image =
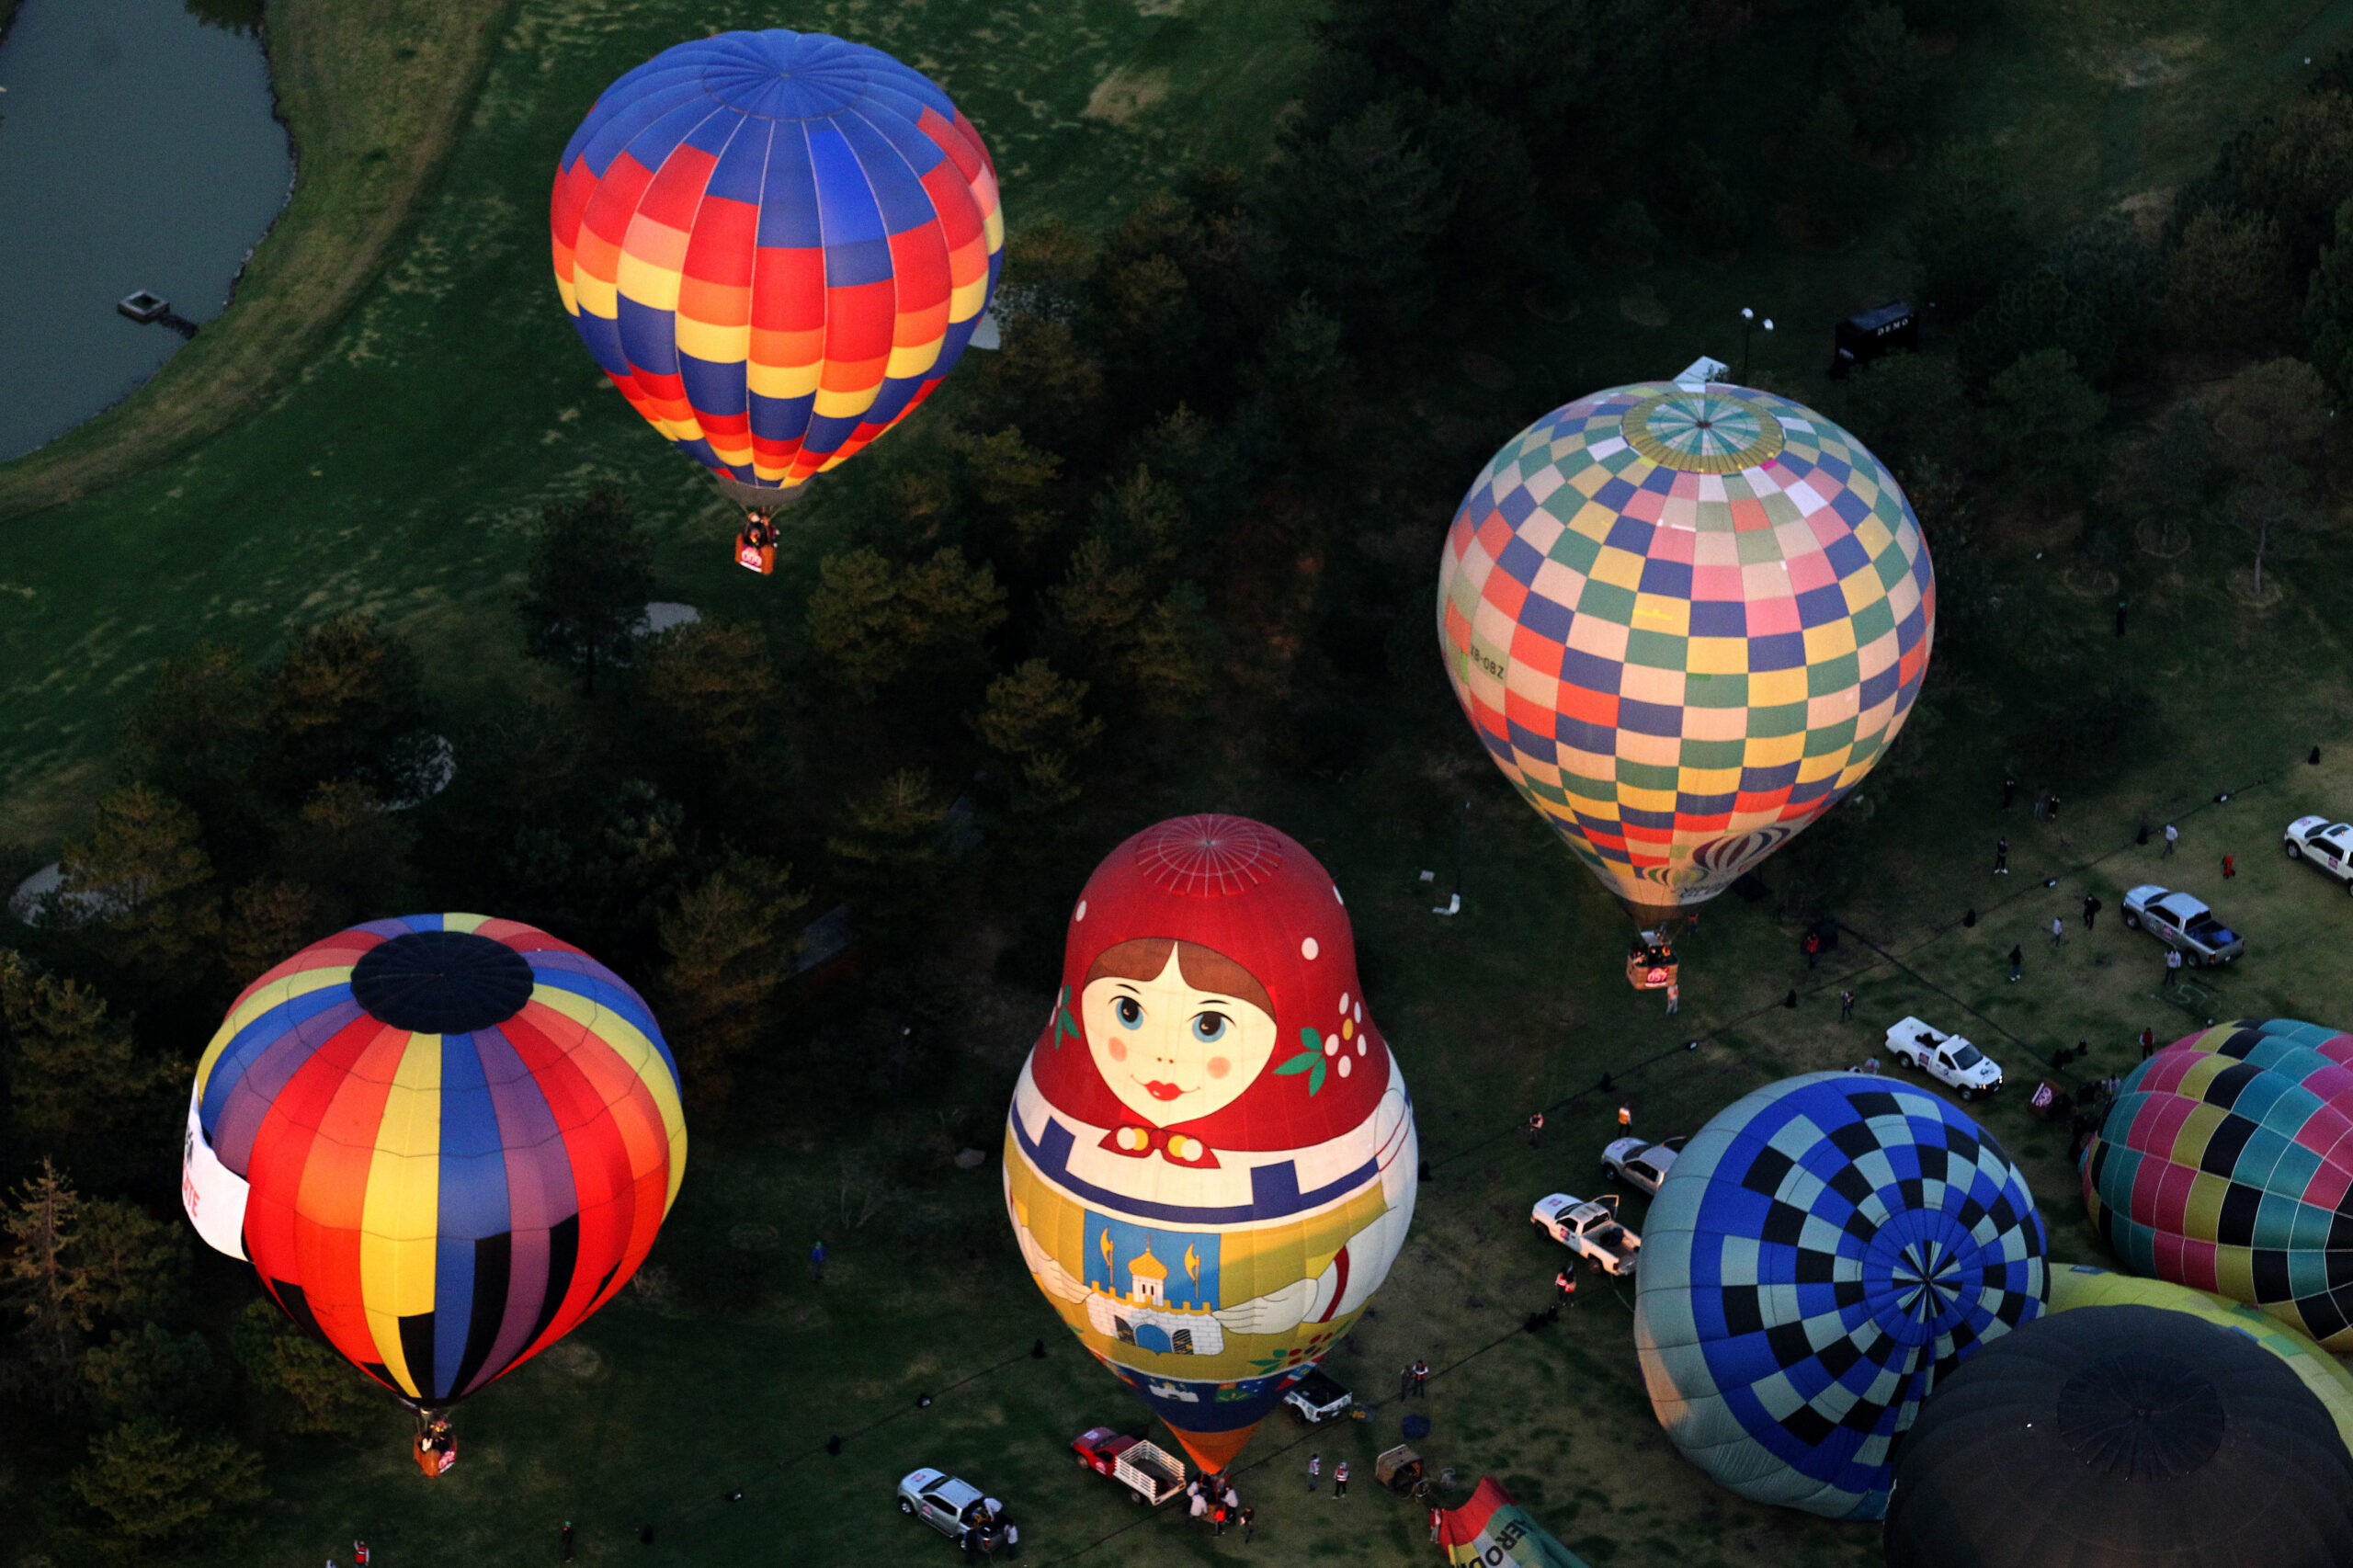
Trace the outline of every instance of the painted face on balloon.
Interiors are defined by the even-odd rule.
[[[1204,946],[1148,937],[1119,944],[1097,959],[1081,993],[1081,1018],[1095,1066],[1115,1096],[1142,1119],[1154,1125],[1174,1125],[1209,1115],[1233,1102],[1257,1079],[1275,1050],[1277,1026],[1266,991],[1242,967]]]

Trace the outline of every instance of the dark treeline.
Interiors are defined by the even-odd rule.
[[[2332,446],[2327,409],[2353,377],[2353,66],[2316,73],[2310,91],[2232,142],[2166,214],[2035,233],[1979,147],[1932,144],[1940,50],[1922,46],[1971,24],[1960,0],[1840,7],[1778,0],[1358,0],[1335,19],[1273,159],[1246,172],[1206,167],[1148,195],[1101,235],[1033,224],[1013,241],[997,304],[1004,349],[968,357],[941,397],[832,488],[841,545],[818,563],[804,611],[634,634],[656,583],[650,542],[611,489],[549,508],[506,635],[577,680],[577,698],[447,707],[400,639],[362,616],[301,628],[261,659],[210,645],[172,663],[139,695],[85,830],[61,852],[61,885],[0,954],[10,1314],[0,1399],[40,1416],[9,1428],[61,1561],[201,1551],[264,1485],[257,1451],[284,1434],[357,1435],[384,1418],[372,1392],[224,1267],[196,1268],[175,1193],[177,1147],[193,1061],[236,991],[301,946],[357,919],[427,908],[478,909],[542,925],[595,953],[648,993],[679,1056],[696,1123],[830,1126],[887,1103],[951,1104],[973,989],[1053,985],[1068,896],[1109,841],[1167,812],[1246,804],[1290,781],[1346,782],[1354,811],[1436,826],[1480,762],[1466,739],[1437,767],[1431,738],[1457,722],[1433,650],[1431,574],[1441,528],[1482,461],[1540,407],[1465,387],[1457,351],[1531,312],[1554,318],[1658,260],[1845,243],[1904,179],[1930,350],[1788,391],[1844,418],[1898,472],[1927,527],[1940,574],[1938,676],[1881,777],[1904,778],[1937,754],[1950,693],[2006,680],[2019,654],[1985,608],[2009,588],[1997,517],[2081,515],[2077,568],[2131,598],[2137,564],[2220,519],[2241,530],[2253,578],[2313,523]],[[2121,683],[2071,700],[2063,648],[2001,721],[2017,766],[2067,784],[2160,722],[2149,694]],[[1627,106],[1690,99],[1744,51],[1812,63],[1720,145],[1671,137]],[[1866,793],[1781,858],[1793,906],[1835,898]],[[854,972],[794,975],[810,921],[847,904]],[[986,1142],[993,1104],[956,1135]]]

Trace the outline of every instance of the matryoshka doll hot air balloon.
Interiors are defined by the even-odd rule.
[[[270,1296],[295,1320],[426,1418],[559,1340],[626,1285],[649,1250],[683,1177],[687,1143],[676,1068],[650,1010],[632,989],[581,950],[521,923],[455,914],[372,921],[313,944],[257,979],[233,1004],[199,1062],[184,1150],[184,1204],[199,1234],[219,1251],[251,1261]]]
[[[1040,1288],[1081,1342],[1165,1421],[1200,1466],[1222,1471],[1267,1413],[1348,1330],[1385,1277],[1410,1224],[1419,1165],[1407,1089],[1361,995],[1348,917],[1330,876],[1300,844],[1258,822],[1206,814],[1165,822],[1120,845],[1097,869],[1072,912],[1062,993],[1016,1087],[1005,1148],[1006,1201],[1023,1255]]]
[[[1489,463],[1459,508],[1443,551],[1437,608],[1440,645],[1457,697],[1495,765],[1642,926],[1714,896],[1844,797],[1887,751],[1916,697],[1929,660],[1936,602],[1932,567],[1918,525],[1894,480],[1858,440],[1819,415],[1775,394],[1734,385],[1657,382],[1607,389],[1552,411],[1513,438]]]
[[[563,152],[550,208],[554,266],[564,305],[584,341],[629,403],[748,512],[738,561],[764,574],[774,566],[774,513],[813,475],[844,461],[904,417],[941,382],[972,338],[995,290],[1004,238],[995,171],[979,134],[937,84],[878,50],[824,35],[772,29],[725,33],[676,45],[621,77],[599,99]]]

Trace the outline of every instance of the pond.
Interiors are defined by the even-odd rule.
[[[199,324],[221,312],[245,257],[286,200],[293,170],[289,141],[276,117],[258,30],[258,0],[23,0],[0,48],[0,461],[35,449],[117,402],[148,379],[185,341],[165,324],[139,324],[117,312],[116,301],[142,290],[165,298],[176,314]]]

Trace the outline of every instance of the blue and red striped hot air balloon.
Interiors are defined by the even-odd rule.
[[[995,287],[1004,239],[994,166],[977,131],[936,84],[880,51],[824,35],[773,30],[727,33],[675,46],[619,79],[597,102],[563,153],[550,215],[557,283],[582,338],[633,407],[748,509],[765,516],[813,474],[838,464],[900,420],[940,383],[970,340]]]
[[[233,1004],[199,1062],[185,1145],[184,1201],[198,1230],[218,1250],[250,1260],[273,1298],[294,1320],[420,1412],[452,1403],[560,1339],[620,1290],[645,1257],[682,1180],[687,1144],[675,1064],[647,1005],[627,984],[579,949],[520,923],[455,914],[371,921],[310,946],[257,979]]]

